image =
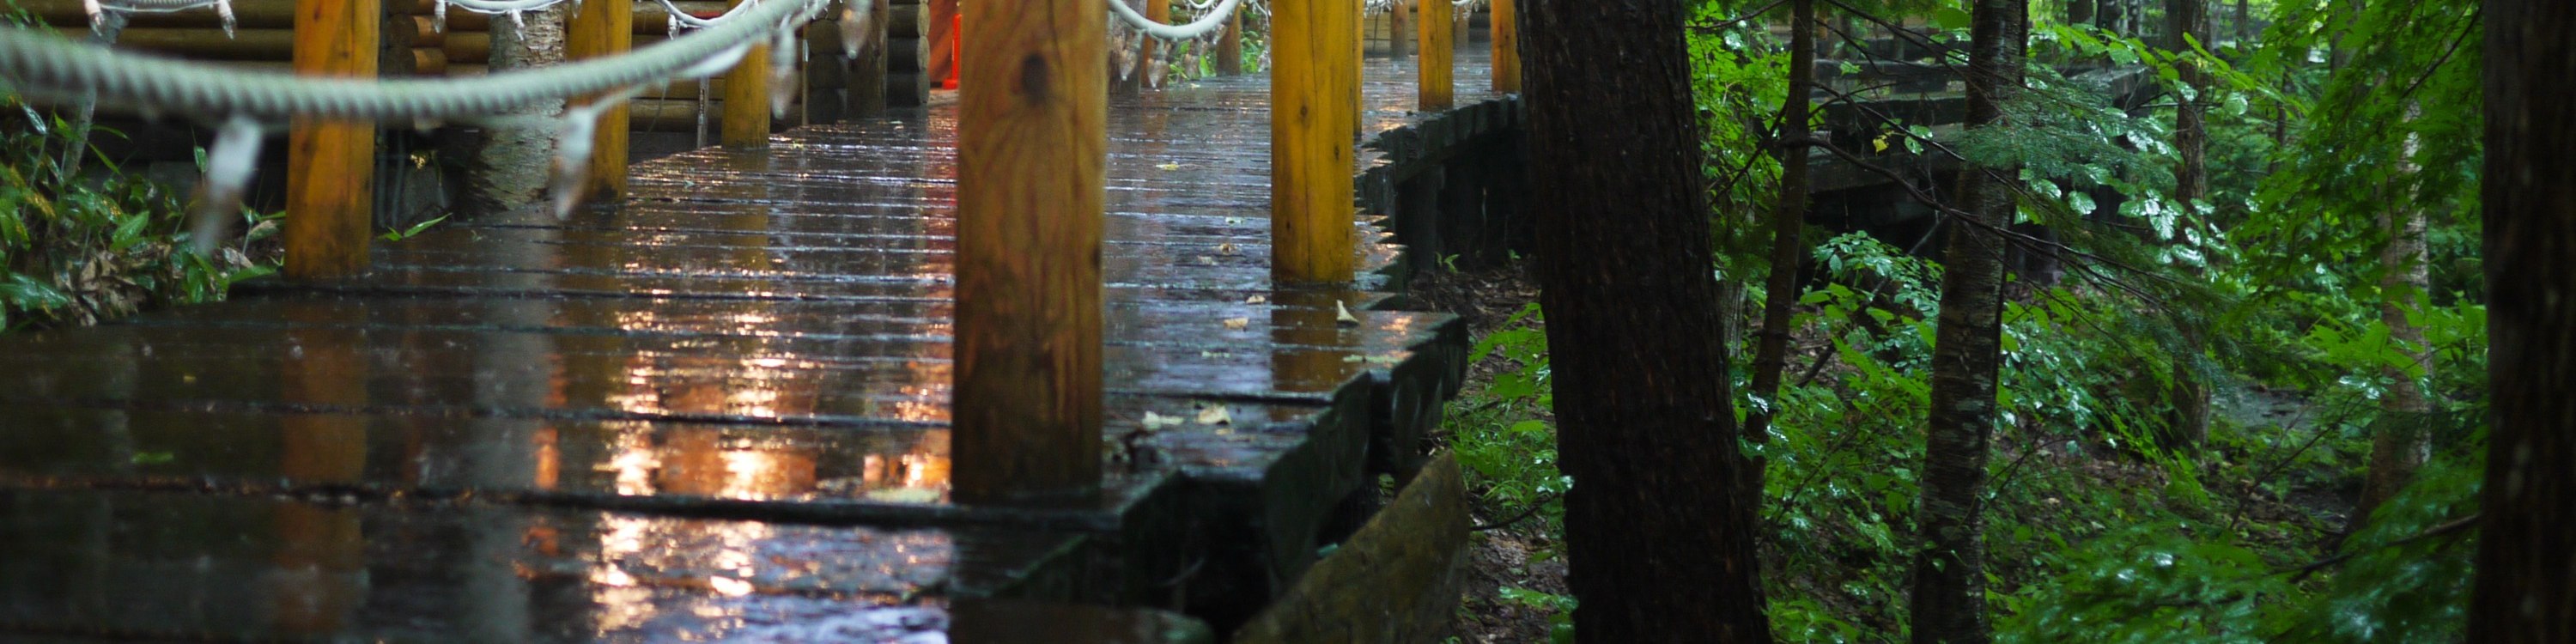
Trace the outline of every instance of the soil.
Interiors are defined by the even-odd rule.
[[[1549,641],[1553,610],[1503,598],[1500,590],[1513,587],[1558,595],[1569,593],[1565,583],[1567,568],[1556,536],[1532,523],[1522,522],[1480,530],[1471,534],[1469,569],[1453,624],[1453,634],[1464,644],[1493,644]],[[1408,291],[1423,307],[1456,313],[1466,321],[1471,337],[1480,339],[1536,298],[1538,291],[1523,262],[1493,268],[1458,272],[1435,269],[1417,278]],[[1497,372],[1513,367],[1501,358],[1491,357],[1469,367],[1468,381],[1459,400],[1467,400]],[[1528,508],[1493,507],[1479,499],[1471,499],[1473,515],[1479,526],[1512,520]]]

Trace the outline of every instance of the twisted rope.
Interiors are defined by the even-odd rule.
[[[431,121],[501,114],[568,97],[588,95],[672,78],[712,76],[731,66],[758,39],[812,16],[826,0],[770,0],[736,7],[718,25],[616,57],[589,59],[561,65],[458,79],[333,79],[227,67],[113,50],[24,29],[0,29],[0,77],[23,95],[60,100],[94,96],[104,103],[151,113],[224,114],[276,122],[299,116],[380,122]]]
[[[1222,0],[1217,2],[1214,9],[1205,13],[1195,21],[1181,25],[1171,25],[1157,22],[1138,13],[1121,0],[1106,0],[1113,14],[1139,33],[1168,41],[1181,41],[1201,38],[1217,32],[1233,14],[1241,0]]]

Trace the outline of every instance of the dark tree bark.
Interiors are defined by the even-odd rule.
[[[1959,193],[1964,212],[1954,216],[1972,219],[1949,227],[1929,397],[1930,410],[1917,525],[1924,542],[1914,561],[1911,591],[1912,637],[1916,643],[1983,643],[1991,640],[1985,598],[1982,497],[1989,454],[1989,436],[1995,426],[2005,243],[1998,231],[2012,222],[2015,206],[2012,187],[2003,180],[2016,175],[2012,168],[1972,167],[1963,171]],[[2020,91],[2027,30],[2027,2],[2020,0],[1977,0],[1972,16],[1972,40],[1967,75],[1969,128],[1991,127],[2002,122],[2001,104]]]
[[[2481,174],[2490,343],[2489,374],[2492,395],[2489,463],[2483,493],[2483,526],[2467,641],[2479,644],[2562,643],[2576,640],[2576,550],[2567,546],[2569,528],[2576,520],[2576,418],[2576,300],[2576,168],[2566,152],[2576,148],[2576,65],[2576,4],[2560,0],[2487,0],[2485,7],[2485,166]]]
[[[1560,468],[1576,482],[1565,501],[1571,588],[1581,604],[1574,619],[1581,642],[1768,642],[1769,637],[1754,545],[1755,503],[1743,476],[1719,327],[1707,198],[1700,186],[1703,133],[1695,117],[1679,0],[1533,0],[1521,12],[1537,273],[1553,361]]]
[[[1758,443],[1767,441],[1767,431],[1776,407],[1790,338],[1791,310],[1797,299],[1798,271],[1807,246],[1800,237],[1809,199],[1809,150],[1812,87],[1814,83],[1814,37],[1817,24],[1812,0],[1794,0],[1793,7],[1790,82],[1782,113],[1780,154],[1783,167],[1779,197],[1772,215],[1773,241],[1761,332],[1755,356],[1752,398],[1759,402],[1747,412],[1746,439]],[[1752,480],[1759,492],[1762,465],[1755,464]]]

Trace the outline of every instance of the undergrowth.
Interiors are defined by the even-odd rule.
[[[273,272],[277,262],[273,241],[277,217],[244,212],[237,239],[226,240],[212,256],[192,251],[184,198],[176,190],[131,173],[99,155],[86,139],[71,135],[72,124],[0,94],[0,118],[24,116],[20,122],[0,126],[0,332],[65,324],[90,324],[124,317],[151,306],[220,300],[232,282]],[[120,136],[112,130],[91,127],[90,136]],[[76,154],[79,163],[65,163]]]

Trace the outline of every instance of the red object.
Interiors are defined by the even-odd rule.
[[[953,90],[958,89],[958,71],[962,64],[962,42],[964,34],[962,27],[962,5],[960,11],[952,17],[952,55],[949,73],[942,83],[944,89]]]

